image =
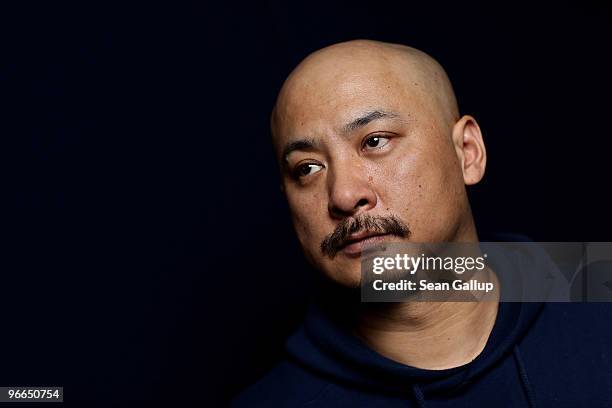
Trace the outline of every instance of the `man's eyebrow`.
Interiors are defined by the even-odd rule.
[[[283,148],[282,154],[282,158],[286,161],[289,154],[297,150],[310,150],[315,148],[317,143],[312,139],[301,139],[290,142]]]
[[[343,129],[344,133],[349,133],[362,127],[375,120],[391,118],[398,118],[401,116],[397,113],[376,109],[378,110],[368,111],[361,116],[344,125]],[[317,148],[317,142],[311,138],[309,139],[301,139],[290,142],[282,149],[282,157],[286,163],[289,154],[297,150],[311,150]]]
[[[346,124],[343,129],[345,133],[349,133],[369,124],[370,122],[381,119],[390,118],[396,118],[400,116],[397,113],[384,111],[385,110],[374,110],[370,111]]]

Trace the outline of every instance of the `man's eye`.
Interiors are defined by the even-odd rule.
[[[381,136],[371,136],[367,138],[366,138],[363,145],[363,149],[369,150],[373,150],[382,148],[383,147],[389,142],[390,138]]]
[[[298,165],[295,170],[295,175],[298,177],[304,177],[315,173],[323,169],[323,165],[314,163],[303,163],[305,164]]]

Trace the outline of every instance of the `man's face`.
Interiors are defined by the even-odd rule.
[[[419,78],[401,74],[392,68],[376,65],[355,71],[330,73],[330,67],[312,68],[299,73],[289,80],[279,98],[273,123],[276,148],[282,171],[282,182],[298,238],[309,261],[333,280],[346,286],[356,287],[360,279],[360,256],[363,245],[387,241],[436,242],[456,240],[462,225],[469,213],[461,167],[451,135],[453,124],[444,119]]]

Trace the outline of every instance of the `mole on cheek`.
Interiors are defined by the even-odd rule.
[[[371,176],[369,176],[368,179],[369,182],[372,182],[373,181],[373,177]]]

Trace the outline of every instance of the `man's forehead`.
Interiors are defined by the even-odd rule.
[[[289,76],[281,89],[271,118],[272,132],[275,140],[289,134],[316,127],[326,130],[343,125],[352,118],[370,108],[376,108],[408,114],[417,117],[434,112],[438,119],[450,123],[458,118],[458,110],[453,90],[444,70],[434,59],[419,51],[405,46],[358,40],[331,46],[312,54],[299,64]]]
[[[300,83],[287,90],[283,97],[278,99],[275,115],[275,123],[280,133],[314,126],[338,129],[353,120],[371,111],[379,111],[401,113],[408,107],[417,104],[415,100],[419,97],[410,87],[387,72],[381,71],[346,75],[342,78],[335,78],[335,82],[323,83]]]

